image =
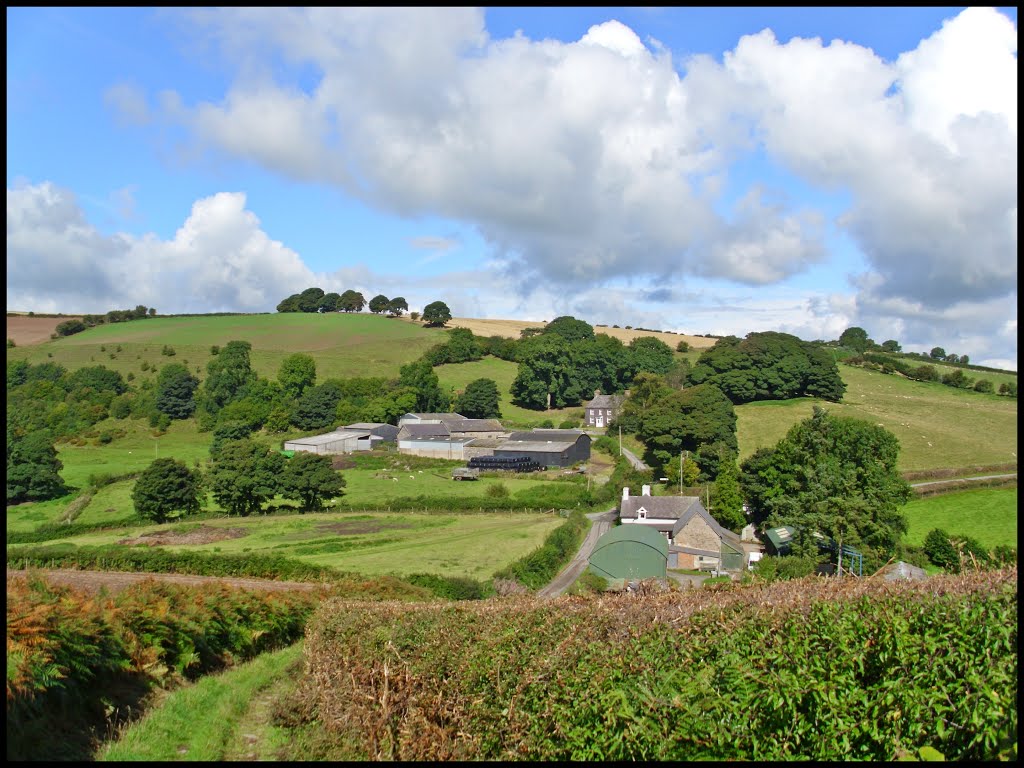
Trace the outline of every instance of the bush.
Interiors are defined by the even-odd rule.
[[[503,483],[496,483],[488,487],[486,491],[486,496],[490,498],[503,499],[508,498],[510,494],[508,487]]]
[[[994,393],[994,385],[990,380],[984,379],[979,379],[974,385],[974,390],[981,393]]]
[[[167,356],[175,356],[176,352],[172,346],[168,345],[164,345],[161,351],[161,354]]]
[[[15,341],[12,338],[8,337],[7,340],[7,348],[12,348],[16,347]]]
[[[567,419],[563,421],[558,425],[558,429],[574,429],[579,426],[579,422],[577,420]]]

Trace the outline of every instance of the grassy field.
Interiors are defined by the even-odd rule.
[[[914,500],[902,508],[910,526],[906,538],[908,543],[920,545],[929,531],[938,528],[951,535],[971,536],[988,549],[1001,545],[1017,546],[1017,488],[1004,489],[1000,488],[962,491]]]
[[[737,435],[742,459],[761,447],[772,447],[796,423],[811,416],[814,405],[819,405],[835,415],[860,418],[883,426],[895,434],[901,445],[899,469],[903,471],[1017,462],[1017,403],[1015,399],[961,390],[936,383],[922,383],[840,364],[839,371],[848,388],[841,403],[831,403],[815,398],[803,398],[784,401],[764,401],[737,406]]]
[[[138,378],[156,378],[153,371],[141,371],[142,362],[160,367],[170,362],[184,363],[202,379],[205,375],[212,345],[224,346],[230,340],[243,340],[252,343],[251,365],[259,375],[275,379],[282,359],[301,350],[316,359],[318,380],[359,376],[397,376],[401,366],[418,358],[426,349],[444,340],[444,331],[372,314],[324,314],[285,313],[279,314],[234,316],[159,317],[94,327],[78,334],[37,345],[7,349],[8,361],[25,358],[34,364],[51,360],[73,370],[84,366],[101,364],[126,376],[130,371]],[[161,354],[165,344],[176,350],[173,357]]]
[[[555,514],[509,512],[472,514],[404,513],[329,513],[220,518],[160,525],[146,524],[79,535],[60,540],[78,546],[127,545],[141,538],[156,544],[173,551],[200,551],[223,554],[264,552],[366,575],[430,573],[485,579],[504,566],[538,548],[549,533],[565,521]],[[200,531],[202,543],[174,543]]]

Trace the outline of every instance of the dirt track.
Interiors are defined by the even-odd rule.
[[[217,583],[240,589],[271,591],[314,590],[320,585],[308,583],[246,578],[232,578],[174,574],[111,572],[62,569],[58,570],[30,569],[31,573],[40,575],[49,583],[94,593],[105,587],[109,593],[118,592],[134,584],[150,579],[185,585],[197,585]],[[26,576],[27,571],[7,569],[7,578]]]

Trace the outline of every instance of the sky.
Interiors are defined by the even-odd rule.
[[[982,365],[1017,370],[1017,17],[1016,8],[614,8],[500,8],[7,8],[7,309],[92,314],[144,304],[164,313],[272,312],[281,300],[308,287],[405,298],[412,311],[442,300],[456,317],[547,321],[566,314],[592,323],[721,336],[773,330],[812,340],[836,340],[847,327],[860,326],[878,343],[894,338],[905,351],[927,352],[937,346]]]

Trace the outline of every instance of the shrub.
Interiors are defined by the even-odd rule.
[[[503,483],[497,483],[488,487],[485,494],[490,498],[494,498],[503,499],[509,497],[510,492],[507,486]]]

